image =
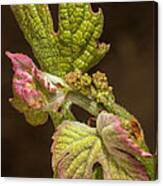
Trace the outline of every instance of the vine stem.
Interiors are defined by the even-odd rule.
[[[102,109],[103,108],[99,105],[93,100],[85,96],[79,92],[75,91],[71,91],[67,94],[66,98],[72,102],[74,104],[80,107],[85,110],[89,113],[94,116],[97,116],[98,114]]]
[[[79,92],[75,91],[69,91],[66,97],[66,99],[71,101],[74,104],[80,107],[86,111],[90,114],[94,116],[96,116],[98,115],[100,111],[105,110],[109,112],[117,115],[122,117],[126,119],[130,119],[134,117],[134,116],[130,114],[127,110],[118,104],[117,103],[109,104],[107,103],[103,106],[99,104],[93,100],[87,97]]]

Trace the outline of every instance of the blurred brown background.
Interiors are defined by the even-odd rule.
[[[154,8],[154,2],[143,2],[133,3],[103,3],[93,4],[94,11],[100,6],[103,9],[105,20],[104,30],[100,40],[111,44],[111,48],[100,64],[93,68],[91,71],[92,73],[98,69],[106,73],[109,77],[110,81],[114,88],[114,92],[116,96],[117,102],[123,106],[136,116],[142,125],[145,135],[146,141],[151,151],[154,153],[156,149],[157,117],[157,35],[156,8]],[[11,11],[9,6],[2,6],[1,15],[2,30],[1,34],[2,42],[2,84],[2,140],[2,176],[31,177],[52,177],[50,155],[51,137],[53,133],[53,129],[50,121],[44,125],[36,128],[29,125],[26,122],[23,115],[19,113],[9,104],[8,100],[12,95],[11,84],[13,71],[12,71],[10,62],[4,54],[6,50],[13,52],[21,52],[28,55],[34,59],[31,49],[25,40],[22,33],[18,27],[17,23]],[[56,24],[57,22],[57,5],[50,5],[50,9]],[[87,120],[87,115],[79,109],[76,109],[76,114],[80,120]]]

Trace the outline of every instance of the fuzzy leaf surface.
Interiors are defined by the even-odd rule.
[[[23,54],[18,53],[14,54],[10,52],[6,52],[6,56],[7,55],[11,61],[13,68],[14,73],[12,87],[13,85],[13,98],[10,99],[10,102],[19,112],[24,113],[25,117],[29,124],[35,126],[43,124],[47,121],[49,113],[56,126],[60,121],[64,120],[62,119],[72,119],[72,115],[69,108],[70,104],[65,103],[61,110],[63,112],[62,114],[58,113],[58,110],[62,105],[64,101],[66,92],[64,92],[67,86],[62,79],[50,74],[40,71],[33,62],[31,58]],[[54,119],[54,114],[61,115],[60,120]],[[64,118],[63,117],[64,114]]]
[[[82,123],[70,121],[64,121],[57,129],[57,131],[52,138],[54,141],[51,148],[52,156],[52,166],[54,173],[54,177],[65,178],[93,178],[96,171],[94,168],[97,163],[99,164],[98,168],[102,173],[102,177],[105,179],[135,180],[147,180],[151,179],[148,168],[154,169],[154,166],[152,156],[150,153],[142,148],[142,145],[138,145],[136,141],[130,139],[128,131],[122,128],[123,123],[118,117],[112,114],[102,111],[99,115],[97,119],[97,128],[92,128]],[[143,164],[143,161],[138,161],[142,158],[146,159]],[[146,166],[146,164],[151,165],[151,167]]]
[[[96,129],[91,128],[86,125],[82,123],[76,122],[64,121],[57,129],[57,131],[52,138],[54,141],[51,148],[52,156],[52,167],[54,172],[54,176],[56,177],[63,178],[92,178],[93,176],[93,166],[98,162],[103,168],[103,172],[105,180],[110,178],[109,172],[109,169],[107,157],[104,151],[103,150],[102,141],[97,136]]]
[[[75,69],[79,69],[83,71],[87,70],[100,61],[108,50],[110,46],[104,43],[97,43],[103,29],[103,14],[101,8],[97,13],[93,12],[90,4],[86,3],[64,3],[59,5],[59,28],[56,33],[53,29],[53,23],[51,15],[49,10],[48,5],[36,5],[32,4],[24,5],[13,5],[12,8],[14,14],[22,31],[23,31],[25,37],[31,46],[34,54],[40,65],[42,70],[59,76],[63,76],[67,73]]]

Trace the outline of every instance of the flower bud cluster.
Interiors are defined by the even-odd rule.
[[[65,79],[66,83],[73,89],[80,91],[83,94],[89,97],[94,99],[99,103],[106,104],[115,102],[114,101],[114,97],[112,91],[112,87],[109,85],[107,76],[103,73],[99,71],[98,71],[91,76],[86,73],[82,74],[81,71],[77,70],[66,74]]]

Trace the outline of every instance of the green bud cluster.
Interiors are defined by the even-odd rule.
[[[103,73],[102,73],[99,71],[98,71],[92,75],[93,79],[93,82],[96,88],[98,89],[102,89],[103,90],[108,88],[108,80],[107,76]]]
[[[95,72],[97,73],[92,74],[92,81],[96,91],[95,94],[96,101],[99,103],[107,104],[109,103],[113,103],[115,99],[113,94],[112,92],[112,88],[113,90],[112,86],[110,86],[108,82],[109,82],[107,77],[106,74],[99,71]]]
[[[80,91],[83,94],[89,97],[94,99],[99,103],[106,104],[115,102],[114,101],[114,96],[112,92],[112,87],[110,86],[109,85],[107,76],[105,74],[98,71],[91,76],[86,73],[82,74],[81,71],[77,70],[78,71],[71,72],[67,74],[66,73],[65,79],[66,83],[73,89]]]
[[[80,71],[73,71],[75,72],[71,72],[65,75],[65,80],[67,84],[71,87],[75,89],[80,90],[81,86],[80,80],[82,75]]]

